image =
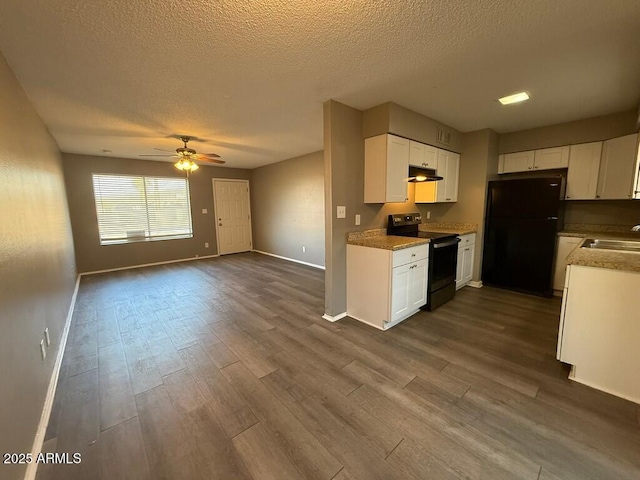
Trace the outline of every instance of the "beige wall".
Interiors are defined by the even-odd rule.
[[[325,234],[326,264],[325,287],[325,314],[333,316],[346,312],[346,234],[349,232],[386,227],[388,215],[392,213],[417,212],[418,208],[414,202],[413,185],[408,187],[409,201],[405,203],[371,204],[364,204],[364,163],[363,112],[332,100],[324,103],[324,150],[325,172]],[[336,206],[346,206],[346,219],[336,219]],[[361,226],[355,226],[355,214],[361,214]]]
[[[64,171],[78,268],[78,272],[89,272],[159,262],[190,258],[217,254],[212,183],[212,178],[250,179],[251,174],[250,170],[203,166],[190,176],[190,185],[193,231],[193,238],[185,239],[130,243],[100,246],[92,182],[92,173],[145,175],[158,176],[184,176],[185,174],[175,169],[172,163],[153,161],[69,154],[64,154]],[[200,213],[206,208],[207,214]],[[209,248],[205,248],[205,243],[209,243]]]
[[[63,179],[61,158],[56,144],[29,101],[4,59],[0,53],[0,182],[0,328],[0,452],[30,452],[32,447],[73,292],[75,281],[73,246]],[[23,478],[25,467],[0,465],[0,477],[7,480]],[[48,326],[52,342],[46,360],[42,361],[39,345]]]
[[[324,163],[323,152],[319,151],[255,169],[252,173],[251,195],[253,242],[254,249],[321,266],[325,266],[324,207]],[[304,245],[306,252],[301,252]]]
[[[499,135],[499,154],[538,149],[558,146],[599,141],[626,135],[636,132],[637,111],[633,110],[614,114],[532,129]]]
[[[363,139],[385,133],[390,133],[459,153],[462,147],[462,134],[456,130],[435,120],[399,105],[391,102],[383,104],[365,111],[363,115]],[[450,144],[440,143],[437,139],[438,128],[451,133]]]
[[[497,150],[498,140],[498,134],[490,129],[486,129],[463,134],[460,164],[458,202],[454,203],[430,204],[419,204],[418,207],[426,220],[426,211],[431,211],[431,221],[448,222],[473,223],[478,224],[478,231],[476,235],[476,243],[473,276],[473,280],[477,281],[481,280],[481,273],[484,227],[484,219],[486,206],[487,182],[495,178],[497,174],[498,158]]]

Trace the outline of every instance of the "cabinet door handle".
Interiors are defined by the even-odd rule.
[[[596,195],[596,198],[600,198],[600,195]]]
[[[415,257],[417,255],[415,254],[411,254],[411,257]]]
[[[533,168],[530,166],[527,168],[530,170]]]
[[[470,249],[470,247],[464,249],[465,251],[469,251]]]

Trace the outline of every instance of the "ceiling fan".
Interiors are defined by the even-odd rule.
[[[156,150],[169,153],[170,154],[143,154],[138,156],[147,157],[174,157],[179,160],[173,165],[180,170],[193,171],[199,168],[195,162],[208,162],[218,164],[223,164],[227,162],[221,160],[219,155],[214,153],[198,154],[195,149],[188,147],[188,143],[192,138],[189,136],[180,136],[180,140],[184,143],[183,147],[176,148],[174,153],[170,151],[157,148],[154,149]]]

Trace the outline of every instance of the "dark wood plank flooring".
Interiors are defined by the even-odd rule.
[[[81,465],[49,465],[39,469],[38,479],[321,479],[595,479],[640,479],[639,406],[567,380],[568,368],[554,359],[560,304],[559,299],[543,299],[490,288],[463,288],[452,302],[431,313],[423,312],[384,333],[348,318],[334,324],[322,320],[324,297],[324,272],[257,254],[240,254],[220,258],[83,277],[46,439],[47,449],[83,455]]]

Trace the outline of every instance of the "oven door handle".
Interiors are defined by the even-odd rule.
[[[442,248],[450,246],[455,245],[461,241],[459,238],[456,238],[456,239],[442,243],[434,243],[433,248],[436,249]]]

